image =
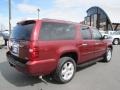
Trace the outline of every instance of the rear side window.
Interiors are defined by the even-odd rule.
[[[39,35],[40,40],[70,40],[74,39],[75,35],[74,25],[69,24],[57,23],[47,22],[43,22],[42,25],[40,32],[40,37]]]
[[[81,26],[80,32],[82,39],[87,40],[93,39],[91,37],[91,33],[89,27],[83,26],[82,28]]]
[[[18,23],[16,27],[14,27],[14,29],[12,31],[10,38],[12,39],[25,40],[30,40],[33,29],[34,25],[35,25],[35,21],[30,21],[32,22],[29,21],[27,21],[23,23]]]

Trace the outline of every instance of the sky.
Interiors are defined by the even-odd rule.
[[[107,8],[108,11],[112,11],[114,14],[114,11],[117,15],[119,14],[120,16],[120,1],[118,0],[11,0],[12,4],[11,3],[12,13],[12,19],[11,24],[12,22],[12,27],[14,27],[18,21],[29,19],[37,19],[38,17],[37,10],[39,7],[40,11],[40,18],[47,18],[54,19],[65,20],[69,21],[80,22],[84,20],[84,18],[87,14],[86,15],[86,10],[93,6],[98,6],[103,8]],[[1,0],[0,3],[0,28],[7,29],[8,29],[8,19],[9,15],[8,8],[8,0]],[[115,16],[112,16],[112,18],[115,18]]]

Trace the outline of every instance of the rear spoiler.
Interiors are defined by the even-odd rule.
[[[23,25],[33,24],[37,21],[33,20],[28,20],[26,21],[22,21],[17,23],[18,25],[20,25],[18,24]]]

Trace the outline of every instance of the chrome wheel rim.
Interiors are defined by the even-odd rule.
[[[107,53],[107,60],[110,61],[111,60],[111,56],[112,56],[111,50],[108,50]]]
[[[119,44],[117,43],[119,43],[117,39],[115,39],[114,44],[117,45]]]
[[[74,73],[75,68],[74,67],[73,63],[71,62],[66,62],[63,66],[61,71],[61,75],[63,79],[67,81],[71,79]]]

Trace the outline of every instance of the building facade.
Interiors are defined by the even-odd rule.
[[[87,12],[87,16],[85,17],[84,24],[85,24],[95,27],[100,30],[105,31],[109,31],[120,30],[120,22],[116,22],[118,23],[115,22],[111,22],[114,20],[111,20],[115,18],[112,18],[108,15],[112,15],[110,14],[109,13],[104,11],[102,8],[98,7],[92,7],[88,9]],[[119,17],[118,19],[120,19]]]

